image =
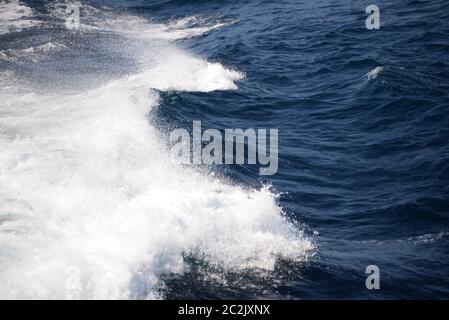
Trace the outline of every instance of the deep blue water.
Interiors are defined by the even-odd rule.
[[[288,298],[449,298],[449,292],[449,160],[449,41],[448,4],[443,1],[380,1],[381,25],[380,30],[365,30],[364,23],[366,18],[364,1],[321,1],[315,4],[298,1],[243,1],[236,2],[214,1],[170,2],[150,7],[154,12],[171,15],[173,8],[190,13],[220,14],[240,19],[237,24],[188,43],[196,52],[236,67],[247,74],[247,79],[240,84],[238,92],[176,94],[176,102],[168,98],[161,117],[180,122],[186,119],[201,119],[211,128],[244,127],[279,128],[280,137],[279,173],[267,179],[279,190],[285,193],[280,200],[291,215],[318,232],[319,258],[300,273],[294,271],[278,289],[275,297]],[[366,265],[377,264],[381,272],[381,291],[367,291],[364,286]],[[230,168],[230,174],[245,182],[257,184],[257,170]],[[368,80],[364,75],[380,65],[384,70],[376,79]],[[220,293],[202,289],[191,296],[221,297]],[[250,293],[230,292],[230,296],[248,297]]]
[[[316,255],[304,265],[281,261],[268,280],[251,273],[228,274],[228,282],[217,284],[203,279],[201,262],[191,261],[192,271],[182,276],[166,276],[165,299],[187,298],[370,299],[449,299],[449,3],[443,0],[430,1],[406,0],[372,2],[380,8],[380,30],[365,29],[365,7],[373,1],[269,1],[255,0],[237,1],[89,1],[92,6],[109,6],[116,12],[124,12],[161,22],[188,16],[199,16],[233,23],[192,38],[176,40],[176,45],[194,54],[243,72],[246,78],[238,82],[238,89],[206,92],[182,91],[160,91],[160,106],[152,112],[151,119],[162,135],[172,128],[181,127],[190,128],[193,120],[201,120],[205,128],[279,128],[279,172],[272,176],[259,176],[257,166],[245,165],[214,168],[237,184],[257,188],[268,183],[280,193],[279,204],[287,214],[316,243]],[[133,68],[111,52],[101,59],[92,44],[102,40],[86,37],[76,56],[93,56],[103,62],[94,65],[96,77],[115,77],[119,74],[132,72]],[[380,270],[380,290],[366,290],[365,267],[376,264]],[[84,61],[59,56],[58,63],[67,59],[78,66],[73,71],[73,78],[91,79],[81,71]],[[45,73],[30,72],[24,64],[15,69],[27,76],[46,79]],[[1,49],[15,45],[13,35],[4,35]],[[42,14],[47,14],[39,2],[25,1]],[[28,30],[22,38],[42,37],[38,31]],[[43,64],[42,69],[54,67],[55,61]],[[378,75],[366,75],[377,68]],[[52,79],[64,76],[55,73]],[[124,45],[114,41],[114,46]]]

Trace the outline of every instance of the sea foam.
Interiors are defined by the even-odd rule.
[[[164,47],[166,51],[150,65],[134,74],[116,79],[98,88],[76,93],[38,93],[27,87],[16,93],[11,86],[0,90],[0,178],[0,297],[7,299],[100,299],[163,298],[161,275],[180,274],[189,271],[184,256],[193,254],[226,271],[235,272],[251,269],[273,270],[278,257],[303,262],[313,251],[313,243],[286,220],[277,202],[277,194],[268,188],[252,189],[225,181],[194,168],[187,168],[172,164],[157,131],[148,121],[148,112],[159,104],[159,95],[152,89],[169,90],[209,91],[235,89],[243,74],[217,63],[212,63],[179,49],[173,43]]]

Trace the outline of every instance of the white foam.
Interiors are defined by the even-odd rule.
[[[245,75],[241,72],[227,68],[219,63],[212,63],[196,57],[173,47],[161,57],[155,67],[150,69],[143,73],[132,78],[138,81],[145,81],[149,87],[165,91],[167,90],[190,91],[199,91],[208,92],[216,90],[226,90],[237,89],[236,81],[244,79]]]
[[[150,107],[157,103],[157,96],[146,90],[146,83],[136,83],[136,79],[119,81],[99,90],[69,97],[44,97],[31,94],[7,103],[11,110],[20,103],[20,112],[1,117],[0,156],[0,204],[3,214],[15,217],[0,224],[0,251],[10,253],[2,261],[0,275],[0,298],[129,298],[133,293],[129,291],[130,280],[141,269],[145,270],[143,278],[153,290],[148,297],[153,298],[157,296],[156,290],[161,273],[180,273],[184,272],[183,253],[195,252],[203,255],[210,261],[230,270],[240,270],[251,267],[273,269],[276,256],[300,260],[313,248],[309,241],[299,236],[283,219],[274,194],[267,189],[257,190],[246,190],[191,170],[172,165],[158,142],[157,134],[147,122],[145,115]]]
[[[151,23],[145,19],[136,17],[126,16],[128,17],[115,17],[111,19],[96,21],[90,25],[85,25],[86,29],[91,29],[119,33],[125,35],[130,38],[147,40],[151,39],[168,40],[175,40],[191,38],[205,34],[211,31],[231,24],[236,22],[235,20],[219,21],[203,21],[195,26],[191,26],[189,22],[199,20],[195,16],[179,19],[166,24],[160,23]]]
[[[157,131],[148,122],[148,111],[159,103],[159,97],[152,88],[163,90],[190,90],[205,91],[235,89],[243,74],[217,63],[211,63],[168,45],[145,67],[137,74],[116,80],[100,88],[74,94],[36,94],[29,88],[19,93],[3,88],[0,93],[0,223],[0,298],[11,299],[41,298],[54,299],[123,299],[137,297],[160,298],[161,274],[181,274],[186,271],[185,254],[195,254],[228,271],[239,271],[254,267],[272,271],[278,256],[300,262],[314,252],[312,242],[283,218],[275,193],[266,188],[255,190],[235,185],[192,168],[185,168],[170,163],[168,152],[159,140]],[[137,277],[139,286],[132,285]]]
[[[51,42],[48,42],[43,44],[22,49],[18,49],[14,50],[10,49],[2,50],[0,52],[0,60],[17,63],[28,61],[37,62],[48,57],[49,54],[59,52],[68,48],[65,45]]]
[[[373,80],[377,79],[377,78],[384,70],[385,69],[381,66],[378,66],[366,74],[367,79],[369,80]]]
[[[101,10],[75,0],[57,1],[49,6],[54,16],[63,19],[67,18],[66,8],[72,6],[78,7],[82,13],[82,19],[80,19],[79,31],[85,31],[108,32],[120,34],[129,38],[145,40],[175,40],[191,38],[205,34],[211,31],[238,22],[234,19],[211,19],[201,18],[197,16],[191,16],[175,19],[167,23],[162,23],[149,20],[145,18],[123,13],[119,15],[107,8]]]
[[[10,0],[4,1],[4,0],[0,2],[0,34],[4,34],[8,33],[12,31],[20,31],[24,29],[32,27],[40,24],[40,22],[35,20],[30,19],[33,13],[32,9],[16,0]]]

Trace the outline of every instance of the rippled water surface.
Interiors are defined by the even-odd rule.
[[[367,2],[355,0],[310,2],[301,0],[283,1],[4,1],[0,1],[0,298],[122,298],[126,299],[227,298],[327,299],[332,298],[449,298],[449,4],[445,1],[379,1],[381,29],[365,29]],[[192,120],[201,120],[204,128],[279,128],[279,173],[261,177],[257,166],[182,167],[169,162],[167,134],[174,128],[192,128]],[[376,264],[381,271],[380,290],[365,289],[365,267]],[[67,6],[80,8],[80,28],[74,31],[66,29]]]

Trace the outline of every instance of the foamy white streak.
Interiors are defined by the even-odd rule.
[[[74,0],[66,0],[49,4],[49,8],[53,16],[62,19],[66,19],[68,15],[66,11],[66,7],[78,7],[82,13],[82,17],[79,21],[79,31],[91,31],[116,33],[132,39],[151,40],[169,40],[171,41],[190,38],[202,35],[214,30],[237,22],[237,20],[215,20],[200,18],[196,16],[190,16],[173,20],[167,23],[160,23],[153,21],[149,21],[145,18],[127,14],[118,15],[107,8],[100,10],[87,4]]]

